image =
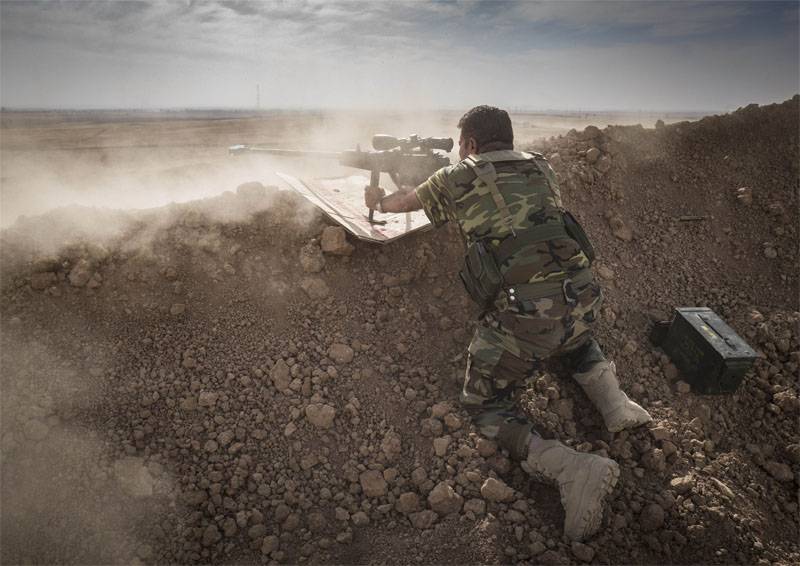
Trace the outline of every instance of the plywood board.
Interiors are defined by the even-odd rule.
[[[277,173],[289,186],[319,208],[329,217],[359,239],[382,244],[396,240],[411,233],[432,227],[423,210],[407,213],[385,214],[375,212],[374,219],[387,222],[383,224],[370,224],[368,220],[368,210],[364,204],[364,187],[369,184],[369,179],[361,175],[323,179],[302,180],[282,173]]]

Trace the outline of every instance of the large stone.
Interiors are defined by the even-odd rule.
[[[323,231],[321,237],[321,247],[323,252],[334,255],[349,255],[353,253],[354,248],[347,240],[345,230],[339,226],[328,226]]]
[[[495,454],[497,450],[497,444],[493,441],[484,438],[480,438],[477,443],[477,448],[479,455],[484,458],[488,458]]]
[[[601,151],[597,148],[590,148],[586,153],[586,158],[589,163],[595,163],[601,155]]]
[[[299,259],[301,266],[306,273],[316,273],[322,271],[325,265],[325,260],[322,251],[316,241],[312,241],[301,249]]]
[[[640,514],[639,521],[641,527],[643,531],[648,532],[653,531],[662,527],[665,519],[665,513],[663,508],[659,504],[653,503],[644,508]]]
[[[764,467],[770,475],[778,481],[787,482],[793,481],[794,477],[791,467],[784,463],[773,461],[767,461],[764,465]]]
[[[43,290],[48,288],[57,282],[57,277],[55,273],[51,272],[38,272],[32,274],[30,284],[32,289],[37,290]]]
[[[452,410],[450,404],[446,402],[441,402],[433,405],[431,409],[431,416],[434,418],[443,419],[445,415],[449,413]]]
[[[464,511],[473,513],[476,516],[481,516],[485,513],[486,509],[486,502],[481,499],[476,498],[465,501],[467,502],[464,505]]]
[[[774,403],[779,406],[781,410],[787,413],[791,413],[800,410],[800,398],[792,392],[788,390],[777,393],[774,396]]]
[[[572,543],[571,548],[573,555],[579,560],[583,562],[591,562],[594,557],[595,553],[594,549],[587,545],[577,541]]]
[[[490,501],[497,502],[506,502],[512,500],[514,495],[514,490],[503,482],[504,481],[489,477],[483,484],[480,491],[483,498]]]
[[[292,380],[290,369],[283,359],[279,359],[273,366],[270,371],[270,377],[275,387],[281,392],[285,392],[289,390],[289,386]]]
[[[313,425],[318,428],[328,429],[332,427],[334,422],[336,412],[333,406],[319,403],[321,404],[310,404],[306,407],[305,412],[307,420]]]
[[[663,472],[666,468],[666,457],[662,449],[654,448],[647,451],[642,457],[641,461],[645,468],[658,472]]]
[[[691,475],[687,475],[676,478],[672,478],[669,482],[669,486],[674,489],[676,494],[682,495],[691,491],[694,486],[694,479]]]
[[[385,495],[387,492],[387,483],[381,473],[375,470],[368,470],[359,475],[359,481],[365,495],[369,497],[379,497]]]
[[[602,134],[601,130],[597,127],[592,125],[588,125],[580,135],[579,133],[579,139],[584,140],[584,141],[594,139],[601,136]]]
[[[419,498],[417,494],[413,492],[407,492],[402,494],[401,494],[396,503],[395,507],[398,512],[404,514],[409,514],[418,511],[420,503],[419,502]]]
[[[614,271],[605,265],[601,264],[600,265],[596,265],[595,270],[596,274],[602,279],[607,280],[613,280],[615,276]]]
[[[633,239],[633,234],[630,228],[625,223],[623,219],[618,215],[612,215],[608,221],[613,235],[621,240],[628,242]]]
[[[61,267],[61,263],[58,258],[51,256],[36,259],[32,264],[31,268],[31,272],[34,273],[53,272],[58,271]]]
[[[402,447],[401,438],[399,434],[393,431],[389,431],[385,435],[381,443],[381,449],[388,461],[394,461],[402,452]]]
[[[203,546],[210,546],[217,543],[222,539],[222,535],[219,531],[217,525],[212,523],[203,531],[202,542]]]
[[[800,443],[795,443],[787,445],[785,449],[791,461],[796,464],[800,464]]]
[[[83,287],[88,283],[92,275],[89,262],[82,258],[71,270],[68,277],[71,285],[77,287]]]
[[[654,440],[658,441],[671,440],[672,436],[671,432],[667,428],[660,426],[652,428],[649,431],[652,436]]]
[[[461,419],[456,415],[451,413],[444,416],[444,423],[448,429],[454,431],[460,429],[462,425]]]
[[[219,393],[204,391],[199,394],[198,399],[198,405],[201,407],[211,408],[214,407],[219,397]]]
[[[438,457],[443,457],[447,454],[447,449],[452,438],[448,435],[446,436],[437,438],[433,440],[433,444],[434,452]]]
[[[595,164],[595,168],[601,173],[605,174],[610,170],[612,166],[612,160],[608,155],[604,155],[599,158]]]
[[[263,523],[259,523],[254,525],[248,529],[248,535],[250,539],[255,540],[260,538],[264,536],[267,532],[267,527]]]
[[[300,285],[301,289],[312,299],[319,300],[327,298],[330,294],[330,289],[325,281],[317,277],[306,277],[301,280]]]
[[[444,481],[442,481],[432,490],[428,496],[428,502],[431,508],[439,515],[446,515],[460,511],[463,504],[463,498],[453,490],[451,486]]]
[[[351,362],[354,357],[354,352],[352,348],[344,344],[335,343],[330,346],[328,351],[328,355],[332,360],[338,364],[346,364]]]
[[[427,509],[422,511],[409,515],[409,519],[413,527],[422,530],[432,527],[438,518],[437,514],[433,511]]]
[[[280,540],[277,536],[269,535],[264,537],[262,544],[261,549],[262,554],[267,555],[279,549]]]

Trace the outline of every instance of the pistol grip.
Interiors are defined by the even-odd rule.
[[[379,169],[375,169],[371,170],[370,185],[371,188],[379,187],[380,181],[380,175],[381,173]],[[368,222],[371,224],[385,224],[385,221],[374,221],[374,209],[369,209],[368,218]]]

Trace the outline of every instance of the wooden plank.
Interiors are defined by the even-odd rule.
[[[385,214],[375,213],[375,219],[387,222],[382,225],[370,224],[368,220],[368,210],[364,205],[364,187],[369,184],[369,179],[361,175],[323,179],[302,180],[282,173],[276,174],[292,189],[318,207],[329,217],[357,238],[366,241],[383,244],[396,240],[416,231],[428,229],[432,226],[422,210],[409,213]]]

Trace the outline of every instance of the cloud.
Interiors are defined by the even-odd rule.
[[[435,107],[460,105],[474,96],[528,106],[620,107],[615,102],[646,98],[646,104],[663,107],[666,95],[708,108],[714,104],[697,102],[686,92],[709,83],[709,76],[728,86],[762,80],[765,92],[784,93],[783,79],[792,77],[797,64],[797,26],[791,24],[798,7],[790,3],[697,2],[481,2],[457,0],[446,2],[337,2],[310,0],[264,2],[228,0],[217,2],[0,2],[2,46],[2,97],[12,105],[54,100],[64,105],[199,106],[251,106],[255,83],[261,83],[264,106],[350,106],[412,103]],[[762,54],[772,65],[733,65],[723,54],[729,52]],[[692,76],[694,82],[661,83],[664,74],[674,77]],[[703,86],[708,101],[724,98]],[[700,62],[711,66],[700,73]]]
[[[641,27],[656,37],[686,37],[728,29],[738,24],[752,12],[752,6],[741,2],[679,2],[670,0],[657,2],[641,1],[599,1],[590,2],[526,2],[509,4],[505,17],[517,22],[521,20],[545,24],[557,24],[579,29],[609,32],[630,27]]]
[[[251,1],[243,0],[229,0],[220,2],[220,5],[228,9],[241,16],[249,16],[258,15],[260,12],[259,5]]]

